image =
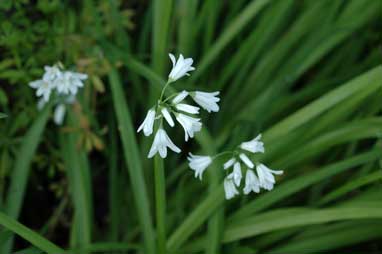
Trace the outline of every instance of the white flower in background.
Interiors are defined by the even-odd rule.
[[[40,97],[41,95],[45,102],[48,102],[54,86],[51,82],[47,82],[43,80],[37,80],[29,83],[29,86],[35,89],[36,89],[36,96]]]
[[[253,171],[254,170],[247,170],[245,180],[245,186],[243,190],[246,195],[250,193],[252,191],[256,193],[259,193],[260,191],[260,183],[257,177]]]
[[[260,141],[262,135],[260,133],[257,137],[252,140],[247,142],[243,142],[239,147],[250,152],[254,153],[261,152],[259,153],[264,153],[264,145],[262,141]]]
[[[223,166],[224,170],[225,170],[231,167],[236,161],[236,159],[234,158],[229,159],[227,162],[225,162]]]
[[[173,104],[177,104],[182,101],[187,97],[189,93],[188,92],[183,90],[183,91],[178,94],[172,101]]]
[[[181,53],[177,61],[176,60],[175,56],[173,54],[169,54],[169,56],[172,62],[173,66],[171,71],[168,77],[169,77],[170,82],[173,82],[181,78],[186,75],[190,75],[187,73],[190,71],[192,71],[196,69],[193,67],[192,68],[193,60],[192,58],[188,58],[184,59],[183,55]]]
[[[254,168],[254,165],[252,161],[248,158],[246,154],[242,153],[239,156],[241,160],[245,163],[247,167],[252,168],[250,169]]]
[[[162,108],[162,110],[161,111],[163,116],[166,120],[168,124],[172,127],[175,125],[173,120],[167,108]]]
[[[65,94],[69,94],[76,95],[77,92],[79,88],[83,87],[83,80],[87,80],[87,75],[85,74],[74,72],[66,71],[68,72],[65,72],[54,81],[55,85],[57,88],[58,93]]]
[[[217,103],[217,102],[221,101],[219,100],[221,99],[216,96],[219,95],[220,92],[210,92],[212,93],[196,91],[195,92],[191,92],[190,94],[196,103],[210,113],[211,111],[213,112],[217,112],[219,111],[219,107]]]
[[[224,181],[224,186],[225,196],[227,200],[228,200],[234,197],[234,196],[239,194],[239,193],[236,188],[234,183],[231,178],[226,177]]]
[[[241,167],[239,162],[237,162],[234,164],[234,168],[232,173],[227,176],[227,178],[232,179],[236,186],[240,186],[240,184],[242,177]]]
[[[181,113],[176,113],[175,116],[176,116],[176,120],[181,124],[184,129],[185,135],[185,141],[188,141],[189,137],[192,138],[194,137],[194,133],[195,133],[201,130],[202,125],[199,121],[201,120],[198,118],[194,118]]]
[[[212,162],[212,158],[209,156],[204,156],[194,155],[190,153],[188,158],[189,162],[189,167],[193,170],[195,171],[195,178],[200,178],[198,179],[202,180],[202,175],[205,170]]]
[[[257,165],[256,169],[259,181],[261,187],[269,191],[270,190],[272,190],[275,183],[275,179],[273,174],[278,175],[284,174],[283,173],[283,171],[272,170],[267,167],[263,164],[258,164],[260,165]]]
[[[66,110],[66,108],[65,104],[60,104],[55,108],[54,115],[54,122],[58,125],[62,125],[65,116]]]
[[[153,108],[148,111],[146,116],[143,122],[142,123],[139,127],[137,131],[138,132],[139,132],[143,129],[144,134],[145,136],[149,136],[153,133],[153,129],[155,118],[156,113],[154,109]]]
[[[44,66],[45,72],[43,76],[43,80],[47,82],[52,82],[56,79],[60,77],[63,74],[57,66]]]
[[[181,103],[177,104],[175,106],[177,110],[185,112],[191,114],[199,114],[199,109],[201,108],[194,106],[190,105]]]
[[[156,134],[148,156],[148,158],[152,158],[158,151],[162,158],[166,158],[167,154],[167,147],[171,149],[173,151],[177,153],[180,153],[181,151],[171,140],[168,136],[166,132],[161,128],[159,128]]]

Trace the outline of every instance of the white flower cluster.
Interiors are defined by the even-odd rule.
[[[66,111],[66,105],[74,103],[75,99],[75,95],[77,94],[78,90],[84,86],[83,81],[87,79],[88,76],[85,74],[69,71],[64,71],[57,65],[52,66],[44,66],[45,72],[43,75],[42,79],[30,82],[29,86],[36,89],[36,93],[37,97],[42,97],[38,103],[38,108],[42,109],[44,106],[50,99],[53,94],[55,94],[57,101],[57,105],[54,112],[54,122],[58,125],[62,125]]]
[[[195,69],[192,65],[193,61],[192,58],[184,58],[181,54],[176,62],[175,55],[170,54],[169,55],[173,65],[172,69],[168,77],[168,81],[162,91],[161,97],[156,105],[149,110],[143,122],[138,129],[137,132],[143,131],[145,136],[149,136],[153,133],[155,120],[159,121],[159,127],[155,135],[154,140],[148,155],[148,158],[152,158],[157,152],[164,159],[167,155],[167,147],[179,154],[181,151],[171,140],[164,129],[163,124],[163,120],[164,118],[170,127],[174,127],[175,123],[172,116],[174,116],[176,120],[184,129],[185,142],[194,137],[195,133],[200,131],[202,127],[201,119],[194,116],[199,114],[199,107],[185,103],[183,102],[187,97],[191,97],[195,103],[210,113],[219,111],[219,107],[217,103],[220,99],[218,98],[219,92],[212,92],[212,93],[196,91],[189,92],[185,90],[162,100],[164,91],[169,84],[176,81]]]
[[[245,184],[243,190],[244,194],[248,194],[251,192],[259,193],[261,188],[269,191],[272,190],[276,181],[274,175],[279,175],[283,174],[283,171],[270,169],[263,164],[259,163],[254,164],[248,157],[247,152],[254,153],[264,153],[264,144],[261,140],[261,134],[252,140],[247,142],[243,142],[234,152],[223,152],[221,155],[228,153],[234,155],[228,161],[224,163],[223,167],[226,171],[232,167],[233,167],[232,173],[228,173],[224,180],[225,199],[230,199],[239,194],[238,187],[240,187],[241,181],[243,177],[242,167],[243,163],[247,168],[245,175]],[[213,157],[209,156],[199,156],[190,154],[189,159],[189,167],[195,171],[195,176],[202,180],[202,174],[218,155]],[[257,176],[253,170],[256,168]]]

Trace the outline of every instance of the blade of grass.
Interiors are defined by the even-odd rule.
[[[5,210],[7,215],[14,219],[18,219],[20,214],[24,197],[29,174],[30,169],[30,165],[39,143],[49,117],[51,109],[51,104],[48,104],[43,110],[25,135],[21,144],[17,159],[12,172],[10,185],[5,205]],[[3,243],[1,243],[0,252],[6,254],[11,252],[13,241],[13,235]]]
[[[374,218],[378,219],[382,218],[382,211],[381,204],[377,204],[370,206],[365,206],[367,205],[342,208],[315,209],[299,208],[289,208],[276,210],[257,215],[249,218],[243,223],[239,225],[229,226],[226,230],[224,236],[224,242],[231,242],[250,237],[278,230],[287,228],[311,225],[331,222],[345,220],[368,219]]]
[[[53,254],[64,253],[64,250],[60,248],[51,242],[41,236],[37,233],[26,227],[10,217],[5,214],[1,212],[0,213],[0,224],[9,230],[15,233],[43,251],[49,254]]]
[[[147,253],[154,254],[155,247],[154,234],[149,202],[140,159],[139,154],[138,146],[136,141],[134,128],[131,119],[128,106],[124,96],[124,94],[118,72],[114,69],[112,69],[108,76],[113,99],[114,108],[117,118],[119,132],[124,152],[124,156],[132,186],[135,204],[137,208],[137,212],[140,225],[141,225],[145,243],[145,249]]]

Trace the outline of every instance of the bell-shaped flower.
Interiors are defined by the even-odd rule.
[[[65,94],[69,94],[76,95],[78,88],[83,87],[83,80],[87,80],[87,75],[85,74],[74,72],[66,71],[68,72],[65,72],[54,81],[55,85],[57,89],[58,93]]]
[[[241,160],[245,163],[247,167],[252,168],[250,169],[254,168],[254,166],[253,162],[249,159],[247,155],[243,153],[242,152],[239,156]]]
[[[201,119],[191,117],[187,115],[180,113],[176,113],[175,116],[176,116],[176,120],[181,124],[184,129],[185,135],[185,141],[188,141],[189,137],[192,138],[194,137],[194,133],[195,133],[201,130],[202,125],[203,124],[199,122],[200,120]]]
[[[143,129],[144,134],[145,136],[149,136],[153,133],[153,129],[155,118],[156,113],[154,109],[153,108],[148,111],[146,116],[143,122],[142,123],[139,127],[137,131],[138,132],[139,132]]]
[[[191,114],[199,114],[199,109],[201,108],[194,106],[190,105],[181,103],[177,104],[176,103],[175,107],[177,110],[185,112]]]
[[[62,75],[62,73],[58,67],[56,66],[44,66],[45,72],[43,76],[43,80],[47,82],[52,82],[56,79]]]
[[[168,77],[170,82],[173,82],[181,78],[186,75],[190,75],[187,73],[190,71],[192,71],[196,69],[193,67],[192,68],[193,60],[192,58],[188,58],[184,59],[183,55],[181,53],[177,61],[176,60],[175,56],[173,54],[169,54],[169,56],[172,62],[173,66],[171,71]]]
[[[170,113],[169,112],[167,108],[162,108],[161,112],[163,116],[166,120],[168,124],[172,127],[175,125]]]
[[[253,170],[248,169],[250,170],[247,170],[245,180],[245,186],[243,190],[244,194],[248,194],[252,191],[256,193],[259,193],[260,191],[260,184],[259,180],[253,171]]]
[[[180,153],[181,151],[171,140],[168,136],[166,132],[161,128],[159,128],[156,134],[148,156],[148,158],[152,158],[158,151],[162,158],[166,158],[167,154],[167,147],[171,149],[173,151],[177,153]]]
[[[29,83],[29,86],[35,89],[36,89],[36,96],[40,97],[41,95],[45,102],[48,102],[51,94],[52,90],[54,87],[53,83],[44,81],[45,80],[37,80]]]
[[[272,190],[275,183],[275,178],[273,174],[278,175],[284,174],[283,173],[283,171],[273,170],[270,169],[263,164],[260,164],[256,166],[256,169],[259,181],[261,187],[269,191],[270,190]]]
[[[53,119],[56,125],[62,125],[62,123],[63,123],[66,111],[66,107],[65,104],[58,104],[60,105],[56,106],[54,113],[54,117]]]
[[[261,135],[260,133],[257,137],[252,140],[247,142],[243,142],[240,146],[240,148],[248,151],[254,153],[259,153],[257,152],[264,153],[264,143],[259,139],[261,139]]]
[[[234,164],[234,168],[232,172],[232,173],[227,176],[228,178],[232,179],[236,186],[240,186],[240,184],[242,177],[241,166],[239,162],[237,162]]]
[[[217,103],[217,102],[221,101],[219,100],[221,99],[216,96],[219,95],[220,92],[210,92],[212,93],[196,91],[195,92],[191,92],[190,94],[195,102],[203,108],[210,113],[211,111],[213,112],[217,112],[219,111],[219,107]]]
[[[224,180],[224,184],[225,198],[228,200],[234,197],[234,196],[239,194],[238,190],[237,190],[233,181],[231,178],[226,177]]]
[[[182,101],[187,97],[189,93],[186,91],[184,90],[178,94],[177,95],[172,101],[173,104],[177,104]]]
[[[195,171],[195,178],[200,178],[198,179],[202,180],[202,175],[205,170],[212,162],[212,158],[209,156],[204,156],[194,155],[190,153],[188,158],[189,162],[189,167],[193,170]]]
[[[225,170],[231,167],[236,161],[236,159],[234,158],[229,159],[227,162],[225,162],[223,166],[224,170]]]

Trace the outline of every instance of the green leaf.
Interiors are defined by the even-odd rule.
[[[15,233],[43,251],[49,254],[53,254],[64,253],[64,250],[60,248],[51,242],[41,236],[37,233],[26,227],[5,214],[1,212],[0,213],[0,224],[9,230]]]

